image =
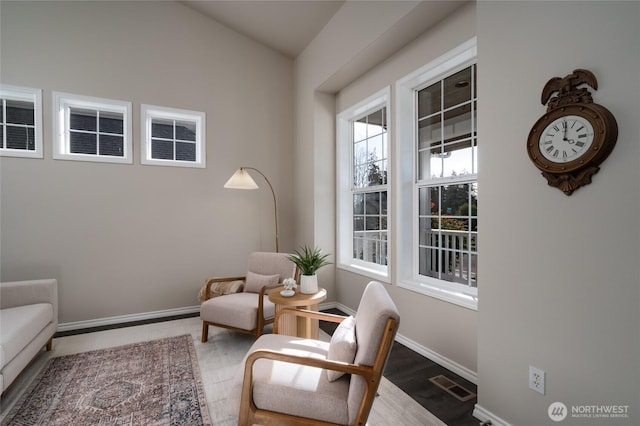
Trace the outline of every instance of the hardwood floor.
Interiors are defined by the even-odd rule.
[[[462,402],[444,390],[432,383],[429,379],[439,375],[443,375],[473,393],[478,392],[475,385],[401,344],[395,341],[384,374],[387,379],[410,396],[417,402],[449,426],[477,426],[480,422],[471,415],[478,398]],[[77,331],[57,333],[55,337],[105,330],[118,327],[140,325],[159,321],[159,319],[134,322],[117,326],[107,326]],[[320,327],[328,334],[332,335],[337,324],[321,322]],[[189,314],[161,319],[161,321],[191,317],[198,314]],[[348,315],[337,309],[332,309],[324,311],[341,315]]]
[[[475,385],[401,344],[395,341],[383,376],[410,396],[422,406],[450,426],[477,426],[480,421],[471,415],[478,398],[474,397],[463,402],[433,383],[428,379],[436,376],[443,375],[467,390],[475,394],[477,390]],[[331,323],[321,322],[320,327],[327,333],[331,335],[335,329],[336,325]],[[338,309],[332,309],[325,312],[343,315],[347,315]]]

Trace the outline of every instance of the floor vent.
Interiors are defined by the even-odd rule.
[[[432,383],[444,390],[456,398],[461,401],[467,401],[476,397],[475,393],[471,392],[443,375],[439,375],[429,379]]]

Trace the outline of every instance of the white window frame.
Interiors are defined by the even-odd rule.
[[[416,107],[415,93],[429,84],[446,77],[477,62],[477,41],[474,37],[399,80],[395,84],[396,155],[393,165],[397,172],[394,189],[395,194],[394,209],[396,213],[394,227],[398,241],[396,255],[399,262],[393,266],[396,273],[394,277],[399,286],[423,294],[471,309],[477,310],[478,296],[477,288],[419,275],[418,270],[418,202],[416,194],[416,179],[417,159],[415,158],[417,138]],[[438,182],[443,185],[457,183],[460,179],[445,179]]]
[[[390,268],[392,263],[391,248],[391,193],[392,165],[391,132],[390,87],[387,87],[337,115],[336,137],[337,167],[337,231],[336,238],[337,242],[336,267],[366,276],[384,282],[390,282]],[[387,116],[388,169],[386,186],[380,188],[387,191],[387,265],[381,265],[353,258],[353,194],[352,190],[353,174],[352,169],[353,161],[352,121],[382,108],[386,108]]]
[[[43,158],[42,114],[42,90],[40,89],[2,84],[0,87],[0,98],[10,100],[28,102],[34,103],[34,150],[20,149],[12,149],[0,147],[0,156],[13,157],[36,158]],[[4,126],[4,140],[6,143],[6,126]],[[0,104],[0,108],[5,108],[4,102]],[[3,111],[4,120],[6,120],[6,111]]]
[[[52,100],[54,142],[53,151],[53,159],[65,160],[129,164],[133,163],[132,152],[132,106],[130,102],[58,92],[53,92]],[[119,113],[123,115],[123,156],[113,156],[94,154],[70,153],[70,108],[80,108],[108,112]]]
[[[200,168],[206,168],[206,114],[203,112],[159,106],[149,105],[142,104],[141,107],[141,163],[147,165]],[[152,158],[152,119],[162,119],[180,121],[185,121],[194,123],[196,128],[196,134],[195,149],[196,157],[195,161],[172,160]]]

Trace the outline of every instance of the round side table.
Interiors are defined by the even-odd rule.
[[[284,286],[279,286],[269,291],[269,300],[275,304],[275,312],[276,314],[286,307],[291,307],[317,311],[319,303],[325,300],[327,296],[326,289],[322,288],[316,293],[310,294],[306,294],[296,291],[293,296],[287,297],[281,295],[280,291],[284,290]],[[280,319],[278,326],[278,334],[317,339],[319,326],[318,321],[313,319],[288,315],[283,315]]]

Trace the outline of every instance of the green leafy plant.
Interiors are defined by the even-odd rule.
[[[321,250],[316,247],[312,249],[306,245],[302,247],[302,252],[296,250],[294,255],[290,255],[289,258],[300,270],[303,275],[314,275],[318,269],[332,263],[327,261],[329,254],[322,254]]]

